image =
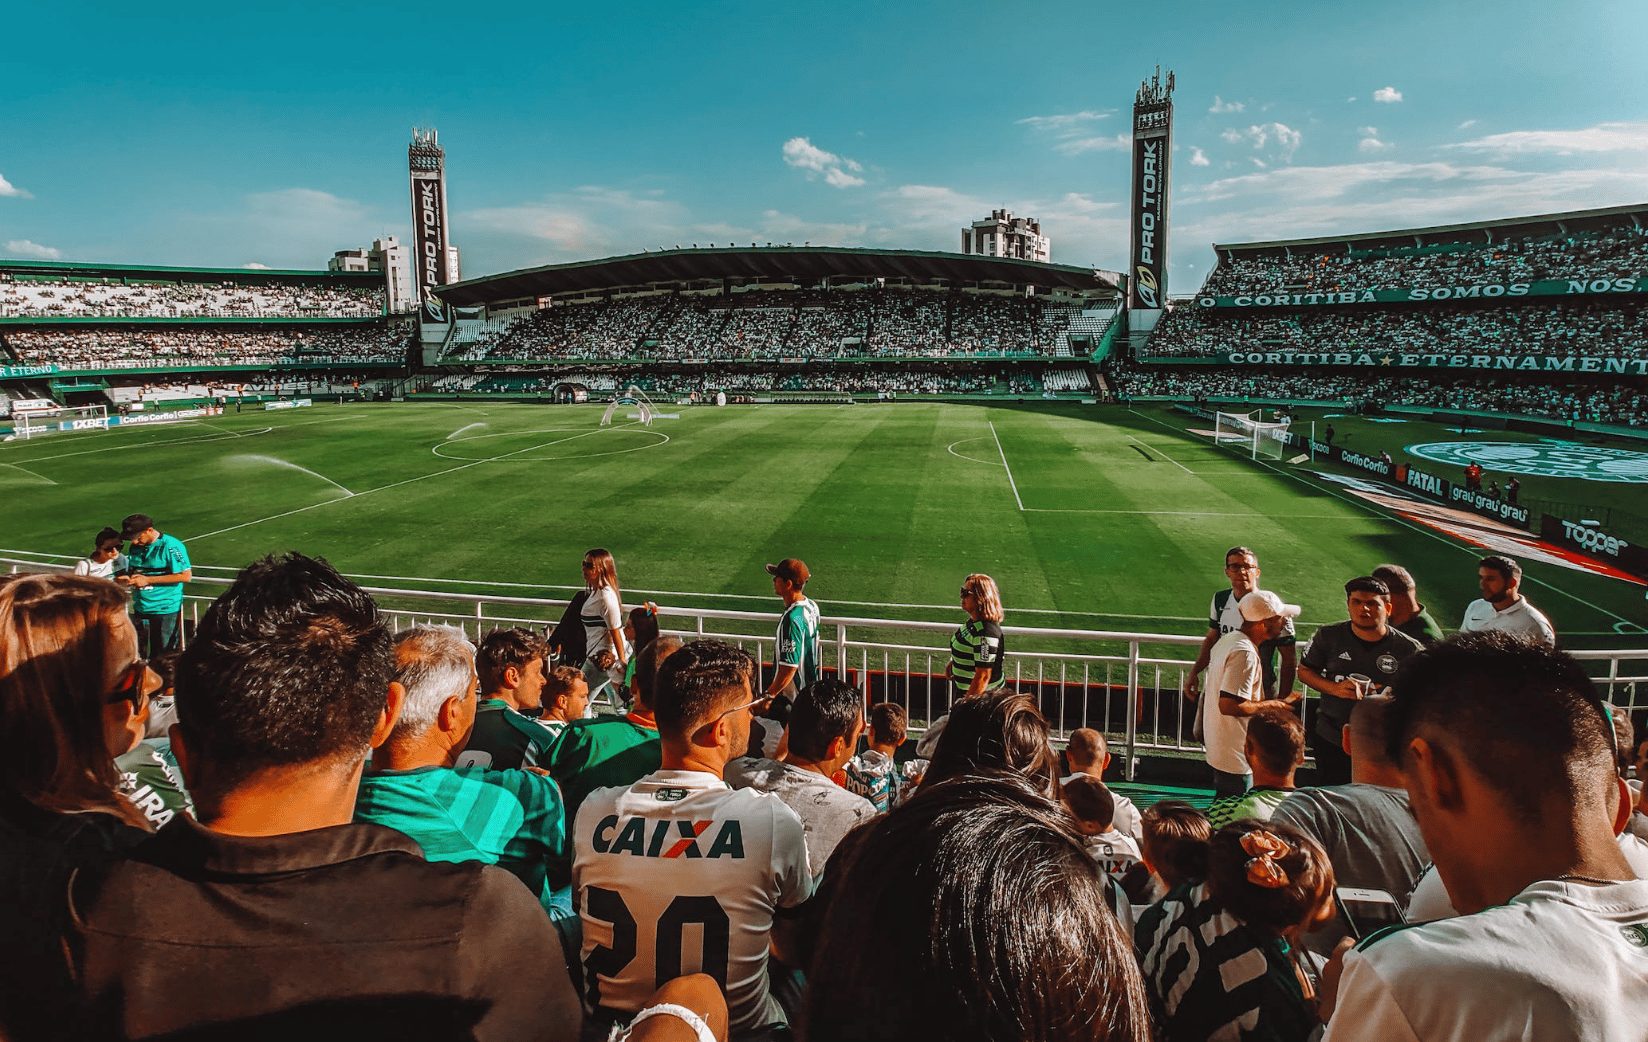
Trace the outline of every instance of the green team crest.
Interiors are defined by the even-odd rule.
[[[1538,442],[1445,442],[1410,445],[1405,450],[1409,455],[1432,462],[1463,468],[1474,461],[1486,470],[1505,473],[1619,483],[1648,483],[1648,453],[1553,440]]]

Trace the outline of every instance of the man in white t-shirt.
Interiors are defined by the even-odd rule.
[[[1071,732],[1065,755],[1073,773],[1064,779],[1062,784],[1067,785],[1078,777],[1086,776],[1102,782],[1104,772],[1113,760],[1103,733],[1093,728],[1080,728]],[[1110,790],[1114,806],[1113,823],[1115,830],[1127,835],[1136,844],[1142,841],[1142,821],[1140,813],[1130,798]]]
[[[753,661],[740,649],[715,640],[685,644],[659,668],[651,701],[661,738],[661,768],[627,788],[600,788],[585,799],[575,818],[573,885],[582,922],[582,954],[589,1005],[597,1022],[621,1023],[640,1009],[657,986],[683,974],[702,972],[716,979],[726,995],[733,1038],[788,1022],[768,987],[768,954],[776,918],[788,916],[811,896],[813,886],[801,821],[778,797],[750,789],[733,790],[721,779],[726,762],[746,748],[751,722]]]
[[[1299,616],[1300,606],[1287,604],[1270,591],[1254,590],[1242,597],[1238,606],[1243,620],[1240,627],[1220,637],[1211,650],[1205,686],[1209,703],[1204,720],[1206,759],[1213,771],[1215,796],[1241,795],[1251,785],[1251,771],[1245,756],[1246,720],[1263,704],[1264,694],[1258,645],[1281,636],[1289,620]],[[1288,692],[1284,702],[1291,705],[1300,697],[1297,691]]]
[[[1328,967],[1322,992],[1328,1040],[1364,1039],[1454,1042],[1494,1039],[1536,1039],[1540,1042],[1601,1042],[1643,1038],[1648,1021],[1648,880],[1638,879],[1615,838],[1616,819],[1627,802],[1615,768],[1612,729],[1591,680],[1579,662],[1549,647],[1498,633],[1462,636],[1427,649],[1404,664],[1395,687],[1388,733],[1416,819],[1458,918],[1376,932]]]
[[[1213,647],[1219,638],[1240,628],[1242,620],[1238,605],[1242,598],[1259,586],[1261,571],[1255,552],[1246,546],[1233,546],[1226,551],[1224,571],[1231,588],[1218,590],[1211,599],[1208,630],[1199,649],[1195,662],[1184,681],[1185,693],[1194,700],[1200,697],[1198,679],[1209,662]],[[1293,620],[1288,618],[1279,636],[1257,645],[1263,676],[1265,697],[1284,696],[1292,691],[1296,679],[1297,651]],[[1211,708],[1206,701],[1198,702],[1198,715],[1204,719]],[[1279,673],[1273,664],[1279,659]]]
[[[1548,619],[1520,594],[1522,570],[1517,562],[1507,557],[1495,555],[1483,558],[1479,563],[1479,587],[1483,595],[1468,606],[1460,628],[1460,633],[1501,632],[1554,647],[1556,642],[1554,629]]]

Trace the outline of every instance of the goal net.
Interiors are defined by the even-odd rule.
[[[59,433],[70,433],[108,429],[109,423],[106,405],[24,410],[14,414],[14,437],[24,440]]]
[[[1220,412],[1216,413],[1215,443],[1246,453],[1252,458],[1281,459],[1287,446],[1290,421],[1267,422],[1263,420],[1263,410],[1255,410],[1248,414]]]
[[[644,425],[651,426],[655,413],[652,403],[645,393],[635,386],[631,386],[626,390],[620,393],[607,407],[600,422],[600,426],[609,426],[620,409],[627,408],[635,408],[635,418]]]

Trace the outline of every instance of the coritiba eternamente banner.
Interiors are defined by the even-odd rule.
[[[1146,356],[1138,361],[1149,364],[1174,364],[1178,363],[1265,366],[1459,369],[1527,372],[1616,374],[1648,376],[1648,358],[1581,357],[1538,354],[1444,353],[1387,351],[1256,351],[1219,352],[1201,356]]]
[[[1197,306],[1206,308],[1288,307],[1377,303],[1395,303],[1536,297],[1648,293],[1648,275],[1631,278],[1586,278],[1431,287],[1360,288],[1347,290],[1296,292],[1281,291],[1225,296],[1202,295],[1197,298]]]

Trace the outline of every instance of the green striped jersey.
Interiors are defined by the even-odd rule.
[[[460,767],[487,767],[495,769],[512,769],[527,766],[543,766],[555,737],[537,722],[521,714],[501,699],[487,698],[479,702],[473,727],[468,743],[457,760]]]
[[[998,690],[1005,685],[1005,650],[1003,634],[999,624],[990,620],[970,619],[954,633],[951,642],[951,685],[959,692],[964,692],[969,688],[978,669],[987,668],[992,672],[985,690]]]
[[[490,770],[479,767],[426,767],[403,771],[380,771],[363,775],[358,792],[354,820],[393,828],[418,842],[429,862],[478,861],[508,869],[546,903],[550,889],[546,881],[552,862],[558,865],[557,877],[565,878],[570,873],[570,853],[562,803],[555,785],[543,776],[520,770]]]
[[[1262,821],[1270,820],[1275,810],[1296,790],[1262,787],[1251,788],[1241,795],[1222,796],[1215,798],[1209,806],[1208,815],[1211,827],[1216,830],[1234,822],[1251,819]]]
[[[796,666],[797,672],[793,682],[798,690],[804,689],[817,680],[820,674],[821,649],[819,632],[820,614],[817,605],[808,598],[803,598],[786,608],[780,619],[777,631],[777,651],[775,660],[776,666]]]

